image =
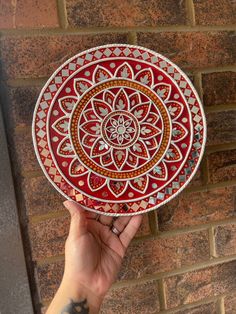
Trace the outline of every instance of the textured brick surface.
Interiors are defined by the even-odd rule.
[[[45,176],[41,176],[43,177],[27,178],[24,179],[21,187],[24,197],[26,207],[27,211],[27,214],[31,216],[35,215],[39,215],[46,214],[62,210],[66,210],[62,204],[65,199],[48,181]]]
[[[66,0],[69,25],[75,27],[87,27],[124,26],[152,26],[170,24],[185,24],[186,19],[184,2],[180,2],[173,0],[151,0],[147,1],[137,0],[130,0],[132,1],[124,0],[119,2],[115,2],[111,0],[100,0],[96,1],[96,7],[94,3],[88,0]]]
[[[138,33],[138,43],[146,47],[154,50],[166,56],[183,68],[188,69],[202,67],[210,67],[232,64],[236,61],[235,49],[233,32],[215,32],[189,32],[147,33]],[[213,51],[217,51],[217,53],[213,53]]]
[[[122,288],[118,288],[110,290],[107,296],[106,296],[100,312],[103,314],[118,314],[123,313],[127,314],[140,313],[148,313],[153,314],[157,312],[160,308],[158,300],[158,287],[157,282],[153,281]]]
[[[6,37],[6,36],[1,39],[1,48],[3,72],[6,78],[42,77],[51,75],[60,65],[70,57],[87,49],[96,46],[111,43],[127,43],[127,38],[125,34],[98,34],[96,35],[68,35],[62,36],[58,35],[17,37],[12,36]]]
[[[148,214],[144,214],[143,217],[142,223],[137,233],[136,232],[136,237],[144,236],[150,234],[150,229],[149,225]]]
[[[235,91],[236,87],[236,72],[218,72],[203,74],[202,77],[203,97],[205,106],[221,105],[226,104],[236,104],[236,95]]]
[[[197,24],[206,25],[220,25],[235,24],[236,22],[236,9],[235,2],[231,0],[193,0],[196,17],[196,22]]]
[[[157,214],[158,212],[159,227],[161,231],[164,231],[190,226],[207,223],[215,221],[232,217],[236,217],[235,200],[235,194],[236,192],[235,187],[225,187],[206,192],[197,192],[185,194],[181,194],[176,198],[158,209]]]
[[[215,231],[216,252],[218,256],[224,256],[236,254],[236,224],[228,224],[230,225],[218,226],[215,230]]]
[[[132,243],[128,250],[123,263],[121,271],[119,275],[119,279],[129,279],[142,277],[145,275],[172,270],[196,263],[208,260],[209,258],[209,248],[207,232],[203,231],[202,232],[198,232],[179,235],[168,238],[162,238],[135,243]]]
[[[236,313],[236,291],[231,295],[226,297],[225,300],[225,314],[231,314]]]
[[[41,89],[41,87],[32,87],[8,87],[8,102],[6,108],[9,117],[8,122],[8,127],[20,127],[31,126],[34,108]]]
[[[214,183],[233,180],[236,178],[236,150],[227,150],[229,151],[224,151],[213,153],[208,156],[209,174],[209,181],[210,183]]]
[[[30,128],[29,128],[21,130],[15,133],[11,131],[11,140],[10,147],[12,163],[14,170],[16,175],[21,175],[26,172],[31,171],[40,171],[41,173],[41,169],[37,160],[36,156],[34,152],[31,130]]]
[[[207,145],[215,145],[227,143],[234,142],[236,141],[236,110],[229,110],[231,111],[226,111],[210,113],[206,115],[207,124],[208,130],[207,141]]]
[[[36,259],[64,254],[65,241],[67,237],[69,229],[69,215],[57,218],[52,218],[47,220],[32,224],[29,231],[31,240],[32,248],[32,256],[34,260]]]
[[[43,27],[58,27],[58,20],[56,0],[47,1],[43,0],[39,1],[35,0],[13,1],[5,0],[0,0],[0,28],[26,28],[30,27],[34,28]]]
[[[212,302],[212,303],[196,306],[192,308],[180,310],[181,311],[173,312],[176,314],[217,314],[217,308],[215,302]]]
[[[59,261],[61,262],[57,262],[38,266],[36,270],[36,275],[39,287],[40,299],[43,300],[48,300],[52,299],[60,284],[63,275],[64,267],[64,261]]]
[[[231,290],[236,289],[235,273],[236,271],[236,261],[223,264],[201,270],[191,272],[184,274],[171,277],[165,280],[165,284],[167,295],[167,303],[168,309],[180,305],[192,303],[208,297],[213,296],[219,295]]]

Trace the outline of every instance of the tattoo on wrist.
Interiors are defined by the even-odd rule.
[[[74,301],[71,299],[69,304],[64,307],[61,313],[62,314],[89,314],[89,308],[87,302],[87,300],[85,299],[82,301]]]

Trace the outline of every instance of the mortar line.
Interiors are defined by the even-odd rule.
[[[57,0],[57,9],[59,22],[60,26],[63,30],[67,29],[68,25],[67,15],[66,4],[64,0]]]
[[[155,210],[148,212],[148,218],[150,230],[152,235],[156,235],[158,232],[158,221],[157,214],[156,210]]]
[[[234,142],[235,143],[230,143],[224,144],[207,146],[206,149],[206,154],[208,155],[212,153],[223,151],[232,150],[232,149],[236,149],[236,143]]]
[[[192,0],[186,0],[185,3],[186,10],[187,16],[188,21],[189,25],[193,27],[196,26],[195,15],[195,11],[194,4]]]
[[[154,27],[150,26],[128,27],[84,27],[74,28],[70,27],[64,28],[36,28],[32,29],[28,28],[12,29],[3,29],[0,31],[0,35],[26,36],[51,35],[68,35],[79,34],[84,35],[88,34],[105,33],[116,33],[139,32],[148,32],[152,33],[171,32],[205,32],[231,31],[235,31],[236,25],[232,24],[224,25],[209,25],[205,26],[201,25],[192,26],[183,24],[184,25],[171,25]]]
[[[202,76],[201,72],[196,72],[198,71],[194,72],[194,85],[197,91],[202,102],[203,102],[203,95],[202,80]]]
[[[212,258],[216,258],[217,256],[216,252],[215,239],[215,230],[213,226],[211,226],[208,230],[209,241],[210,251],[210,257]]]
[[[129,32],[128,35],[128,43],[133,45],[137,45],[137,33],[135,32]]]
[[[225,111],[236,110],[236,104],[232,104],[234,103],[230,104],[225,104],[209,106],[205,106],[204,109],[205,112],[208,113]]]
[[[201,177],[202,181],[201,179],[203,185],[207,185],[209,181],[209,175],[208,160],[206,155],[205,154],[203,158],[200,166],[201,170],[202,178]]]
[[[216,311],[217,309],[217,314],[225,314],[224,300],[224,296],[220,296],[218,300],[217,301],[217,306]]]
[[[33,86],[38,84],[39,85],[46,83],[46,82],[48,79],[48,77],[43,77],[45,76],[41,77],[38,77],[26,78],[26,77],[3,80],[4,79],[0,79],[0,83],[5,83],[5,82],[10,85],[18,87],[23,86],[31,86],[33,83]],[[197,68],[193,70],[193,73],[201,72],[203,74],[215,72],[228,72],[226,71],[235,72],[236,70],[236,66],[234,65],[225,65],[227,66],[216,67],[212,67],[208,68],[208,67],[201,68]],[[185,70],[186,73],[189,70]],[[205,110],[207,110],[207,107],[205,107]]]
[[[163,280],[162,278],[157,281],[158,287],[158,293],[160,308],[160,310],[165,310],[167,306],[166,299],[165,289]]]

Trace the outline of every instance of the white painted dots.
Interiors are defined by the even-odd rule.
[[[71,92],[71,88],[68,87],[65,89],[66,93],[70,93]]]
[[[134,193],[133,192],[129,192],[128,195],[128,197],[132,198],[134,195]]]
[[[115,68],[115,63],[110,63],[110,67],[113,68]]]
[[[83,186],[84,185],[84,181],[82,180],[81,180],[78,182],[79,186]]]
[[[52,138],[53,142],[56,142],[60,139],[56,136],[55,136]]]
[[[187,122],[187,118],[185,116],[182,120],[183,123],[186,123]]]
[[[179,94],[174,94],[174,99],[178,99],[179,98]]]
[[[137,69],[135,70],[140,70],[141,69],[141,65],[137,64],[135,68]]]
[[[90,76],[90,72],[88,71],[86,71],[85,74],[85,76],[88,76],[86,77]]]
[[[163,80],[163,76],[161,75],[159,75],[158,78],[159,81],[162,81]]]
[[[68,162],[64,161],[62,164],[63,167],[67,167],[68,166]]]
[[[156,183],[153,183],[152,186],[153,189],[156,189],[158,187]]]
[[[59,114],[58,110],[53,110],[53,115],[56,116]]]

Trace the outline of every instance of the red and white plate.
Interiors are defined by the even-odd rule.
[[[206,139],[206,123],[203,109],[197,93],[187,76],[173,63],[158,53],[139,46],[114,44],[98,47],[85,51],[71,58],[55,71],[43,88],[36,104],[33,121],[33,134],[34,146],[38,160],[46,176],[56,189],[67,198],[80,203],[85,209],[107,215],[132,215],[153,210],[175,197],[192,179],[200,163],[204,150]]]

